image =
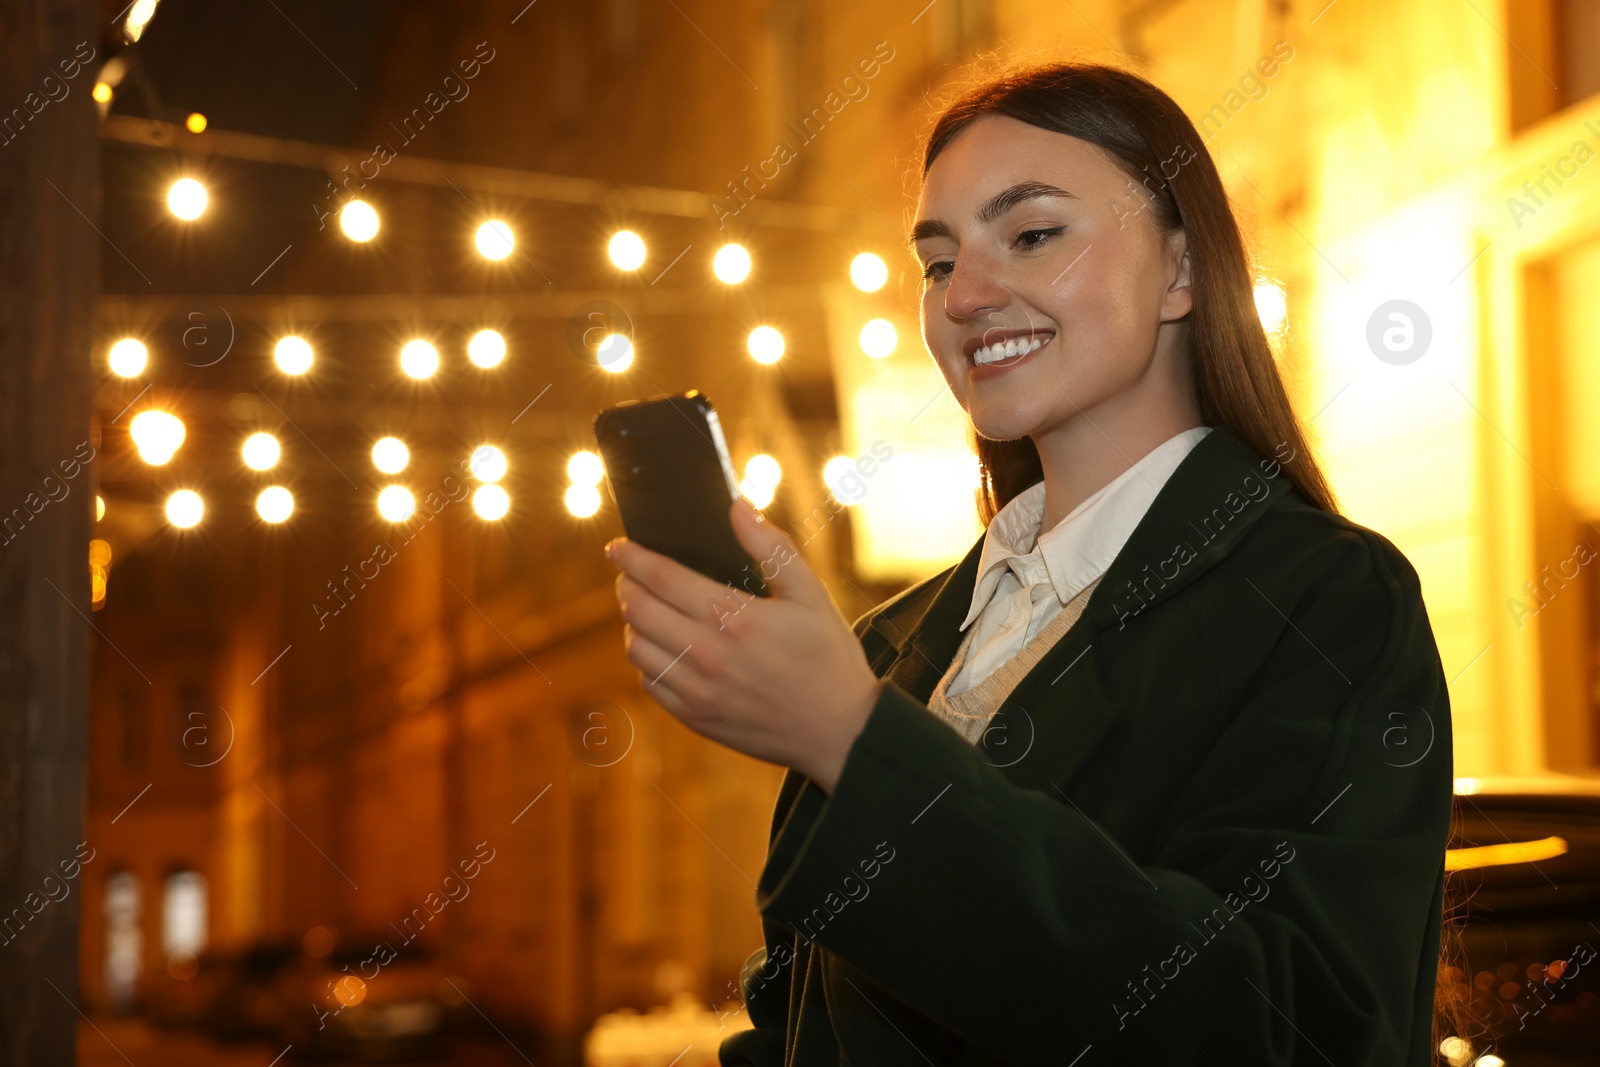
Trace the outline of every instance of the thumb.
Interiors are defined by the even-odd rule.
[[[774,524],[765,520],[746,497],[742,496],[731,505],[731,520],[737,540],[754,561],[754,566],[775,597],[805,603],[819,607],[832,607],[831,597],[818,576],[808,567],[791,538]]]

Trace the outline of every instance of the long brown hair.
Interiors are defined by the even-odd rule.
[[[1214,163],[1192,122],[1166,93],[1138,75],[1106,65],[1061,62],[1014,69],[966,91],[942,111],[927,138],[922,159],[923,175],[956,134],[985,115],[1002,115],[1095,144],[1110,154],[1151,197],[1151,220],[1162,232],[1185,229],[1191,264],[1193,307],[1188,317],[1190,356],[1201,418],[1204,425],[1225,427],[1262,457],[1273,456],[1286,444],[1294,458],[1284,469],[1295,486],[1316,507],[1337,513],[1337,501],[1307,443],[1290,403],[1254,303],[1253,284],[1242,238]],[[987,439],[974,432],[981,473],[979,508],[985,526],[1008,501],[1044,476],[1036,447],[1028,436],[1008,441]],[[1181,156],[1187,158],[1172,176],[1167,173]]]
[[[1190,363],[1202,423],[1225,427],[1262,457],[1272,456],[1287,444],[1294,459],[1283,467],[1296,488],[1315,508],[1338,513],[1337,501],[1307,442],[1288,397],[1254,301],[1253,280],[1241,234],[1216,167],[1193,123],[1165,92],[1133,72],[1093,63],[1055,62],[1012,69],[965,90],[938,115],[922,150],[922,175],[957,133],[982,116],[1001,115],[1092,143],[1106,151],[1148,193],[1153,224],[1162,232],[1184,229],[1190,257],[1193,300],[1188,333]],[[1044,476],[1033,439],[993,440],[973,429],[980,465],[979,510],[985,527],[1005,504]],[[1470,1026],[1460,993],[1463,958],[1460,925],[1461,902],[1453,879],[1447,877],[1432,1022],[1435,1057],[1443,1037],[1466,1034]]]

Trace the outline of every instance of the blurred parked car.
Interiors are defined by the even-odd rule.
[[[1600,778],[1553,774],[1531,778],[1462,778],[1456,782],[1456,806],[1463,846],[1452,850],[1447,863],[1460,896],[1466,898],[1462,938],[1465,957],[1451,972],[1457,995],[1471,1021],[1466,1035],[1443,1041],[1440,1051],[1454,1067],[1591,1067],[1600,1062]]]

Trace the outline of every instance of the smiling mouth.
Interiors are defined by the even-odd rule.
[[[1038,350],[1052,338],[1054,334],[1044,334],[1014,338],[984,346],[975,350],[969,358],[970,362],[977,367],[1017,358]]]

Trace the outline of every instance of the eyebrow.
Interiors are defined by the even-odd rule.
[[[1041,182],[1027,181],[1006,188],[984,203],[977,211],[975,217],[980,224],[989,224],[1020,203],[1039,198],[1063,198],[1078,199],[1072,192]],[[949,225],[938,219],[927,219],[917,222],[911,234],[911,243],[932,237],[954,238],[954,233]]]

